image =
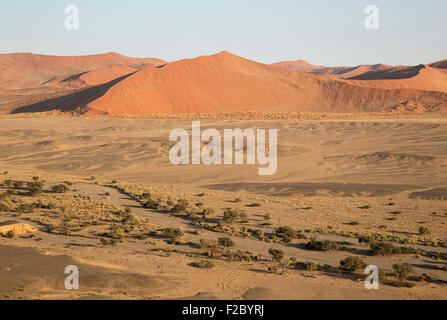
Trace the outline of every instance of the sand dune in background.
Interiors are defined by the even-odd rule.
[[[70,76],[101,68],[107,68],[115,66],[124,66],[133,67],[138,69],[148,65],[159,65],[165,62],[161,60],[152,58],[132,58],[113,53],[83,56],[53,56],[39,55],[28,53],[18,53],[14,54],[0,54],[0,74],[1,72],[0,84],[2,88],[20,89],[36,87],[55,80],[56,78],[61,77],[61,81]]]
[[[145,69],[138,72],[113,86],[101,97],[92,101],[82,108],[84,114],[113,114],[192,113],[253,111],[266,112],[364,112],[380,111],[412,100],[432,110],[444,110],[447,106],[447,95],[441,92],[436,93],[419,90],[409,90],[403,89],[393,90],[363,87],[329,77],[289,71],[248,60],[225,52],[219,54],[174,62],[160,68]]]
[[[272,64],[273,66],[293,71],[304,72],[314,74],[325,75],[329,75],[340,78],[348,78],[356,76],[363,74],[367,72],[385,70],[392,67],[391,66],[383,64],[365,65],[361,65],[353,67],[344,66],[334,67],[315,66],[303,60],[297,60],[295,61],[285,61]]]

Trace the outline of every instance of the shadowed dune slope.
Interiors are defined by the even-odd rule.
[[[44,112],[53,111],[70,112],[78,110],[86,105],[90,102],[102,96],[113,86],[131,75],[132,74],[128,74],[113,80],[107,83],[83,89],[73,93],[35,103],[15,109],[10,114]]]
[[[435,68],[447,69],[447,59],[445,60],[439,61],[431,64],[428,66]]]

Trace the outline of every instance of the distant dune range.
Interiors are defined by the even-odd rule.
[[[39,55],[28,53],[17,53],[13,54],[0,54],[0,113],[9,112],[32,103],[45,101],[51,98],[71,93],[81,89],[110,82],[123,76],[144,68],[157,66],[165,64],[163,60],[152,58],[130,58],[116,53],[112,53],[84,56],[75,56],[71,57]]]
[[[167,63],[162,60],[152,58],[144,59],[130,58],[114,53],[76,57],[59,57],[28,54],[12,54],[0,55],[0,113],[28,113],[56,111],[90,115],[111,115],[240,112],[321,112],[348,113],[393,111],[418,113],[430,111],[443,112],[447,111],[447,60],[430,64],[409,67],[380,64],[351,67],[324,67],[314,66],[302,60],[284,62],[268,65],[245,59],[224,51],[219,54]]]

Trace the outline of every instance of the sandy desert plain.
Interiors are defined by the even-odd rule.
[[[27,224],[31,232],[0,238],[0,298],[5,299],[182,299],[447,299],[447,201],[447,150],[446,146],[447,124],[445,117],[365,118],[334,120],[202,120],[202,128],[278,128],[278,172],[272,176],[257,176],[257,166],[241,165],[214,165],[174,166],[169,161],[169,131],[192,126],[189,119],[147,119],[143,117],[68,117],[64,116],[24,117],[3,116],[0,120],[1,225]],[[384,273],[378,290],[365,290],[363,269],[350,272],[340,270],[340,261],[349,256],[359,257],[367,264],[377,265]],[[65,268],[74,264],[80,269],[80,290],[71,292],[64,288]],[[405,263],[413,267],[407,278],[400,284],[392,265]],[[388,252],[383,248],[370,249],[371,243],[359,243],[359,237],[375,243],[391,243],[395,248],[404,247],[404,252]],[[43,182],[43,193],[30,194],[31,185],[16,182]],[[284,258],[277,262],[269,252],[271,248],[281,250]],[[224,211],[239,212],[234,221],[224,220]],[[58,190],[51,187],[63,184],[68,187]]]
[[[407,67],[382,65],[328,68],[313,66],[301,60],[268,66],[224,52],[218,54],[168,63],[158,59],[133,59],[113,53],[80,57],[59,57],[28,54],[0,54],[0,299],[447,299],[447,60],[425,65]],[[192,120],[200,120],[202,129],[278,129],[278,156],[276,175],[258,176],[258,165],[172,165],[169,159],[171,129],[191,129]],[[366,290],[364,268],[371,264],[380,268],[379,289]],[[67,290],[65,268],[73,264],[79,268],[79,290]]]

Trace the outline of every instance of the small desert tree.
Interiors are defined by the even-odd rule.
[[[359,257],[355,256],[350,256],[339,262],[341,263],[340,264],[340,269],[347,272],[352,273],[360,269],[362,269],[366,267],[366,263]]]
[[[270,255],[271,255],[273,260],[278,262],[282,261],[282,260],[284,256],[284,252],[282,250],[278,249],[271,248],[269,251]]]
[[[395,271],[397,279],[399,284],[403,284],[404,282],[407,278],[409,274],[412,270],[412,266],[409,264],[406,263],[402,264],[394,264],[393,266],[393,270]]]

